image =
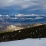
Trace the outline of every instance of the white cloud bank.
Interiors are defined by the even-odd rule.
[[[43,9],[43,10],[46,10],[46,0],[0,0],[0,8],[10,7],[9,6],[19,6],[22,7],[20,8],[21,9],[21,8],[24,9],[24,8],[32,7],[33,6],[35,7],[36,6],[36,8],[34,10],[36,10],[36,9]],[[38,6],[38,7],[37,6]],[[32,10],[33,10],[33,9]]]
[[[32,14],[28,15],[30,14],[26,15],[23,14],[19,14],[14,16],[16,17],[14,18],[18,18],[22,20],[32,20],[43,19],[46,17],[46,15],[44,15]]]
[[[17,14],[19,15],[15,15],[15,17],[21,17],[30,16],[34,17],[35,15],[37,17],[42,16],[46,17],[46,15],[42,14],[41,15],[35,14]]]
[[[22,14],[14,15],[14,17],[10,17],[10,15],[5,15],[5,16],[0,14],[0,18],[2,18],[2,16],[5,18],[9,19],[13,19],[17,20],[15,19],[24,20],[33,20],[42,19],[46,19],[46,15],[42,15],[34,14],[26,14],[28,15]]]

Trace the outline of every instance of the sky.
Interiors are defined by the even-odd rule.
[[[10,15],[21,14],[46,14],[46,0],[0,0],[0,14],[6,15],[6,14]]]
[[[13,20],[12,22],[14,21],[14,22],[16,21],[17,23],[23,23],[24,22],[24,23],[28,23],[29,22],[29,23],[34,23],[34,22],[36,23],[36,22],[40,22],[40,23],[46,23],[46,0],[0,0],[0,17],[1,15],[3,16],[6,15],[8,18],[9,16],[14,16],[15,15],[15,18],[12,18]],[[27,16],[25,17],[25,15]],[[14,19],[16,20],[14,21]],[[23,17],[24,16],[24,17]],[[1,18],[0,18],[1,19]],[[11,18],[10,19],[11,19]],[[8,20],[7,21],[8,21]]]

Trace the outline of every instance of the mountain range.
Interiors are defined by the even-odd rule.
[[[36,24],[32,24],[20,25],[12,25],[2,26],[4,25],[0,26],[0,30],[7,31],[5,32],[9,31],[7,32],[15,31],[28,28],[37,26],[44,25],[40,23],[34,23]]]
[[[3,30],[7,28],[5,27],[12,25],[17,26],[15,25],[22,26],[26,27],[30,25],[30,26],[36,24],[45,24],[46,22],[46,16],[44,15],[38,15],[34,14],[28,15],[19,14],[17,15],[12,16],[8,15],[0,15],[0,30]]]
[[[14,16],[6,15],[0,15],[0,26],[1,24],[4,25],[12,25],[10,24],[15,25],[26,24],[39,23],[46,23],[46,15],[38,15],[34,14],[28,15],[19,14],[17,15],[12,15]]]

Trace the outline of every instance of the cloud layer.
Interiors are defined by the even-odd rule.
[[[44,15],[32,14],[26,14],[28,15],[24,14],[18,14],[13,16],[7,15],[1,15],[0,13],[0,18],[4,17],[4,18],[8,19],[12,19],[15,20],[13,19],[18,20],[16,19],[23,20],[33,20],[42,19],[46,19],[46,15],[42,14]]]
[[[46,14],[46,0],[0,0],[0,14],[7,14],[11,15],[20,14],[18,13],[23,14]]]
[[[18,6],[22,9],[23,9],[34,6],[35,7],[31,10],[43,9],[46,10],[46,0],[0,0],[0,8],[4,8],[12,6]],[[37,8],[37,6],[38,6],[38,7]]]
[[[46,23],[46,15],[44,14],[41,15],[37,14],[18,14],[13,16],[9,15],[1,15],[0,13],[0,23],[3,24],[1,23],[6,24],[16,24],[14,25],[21,24],[25,24],[38,23]]]
[[[26,15],[22,14],[17,14],[19,15],[15,15],[15,18],[18,18],[24,20],[33,20],[42,19],[46,19],[46,15],[42,15],[34,14],[30,14]]]

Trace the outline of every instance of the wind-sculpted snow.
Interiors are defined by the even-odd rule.
[[[19,40],[15,41],[3,42],[0,43],[0,46],[46,46],[46,38],[44,38],[38,39],[40,38],[36,39],[33,39],[29,38],[31,39],[27,38],[29,39]]]

